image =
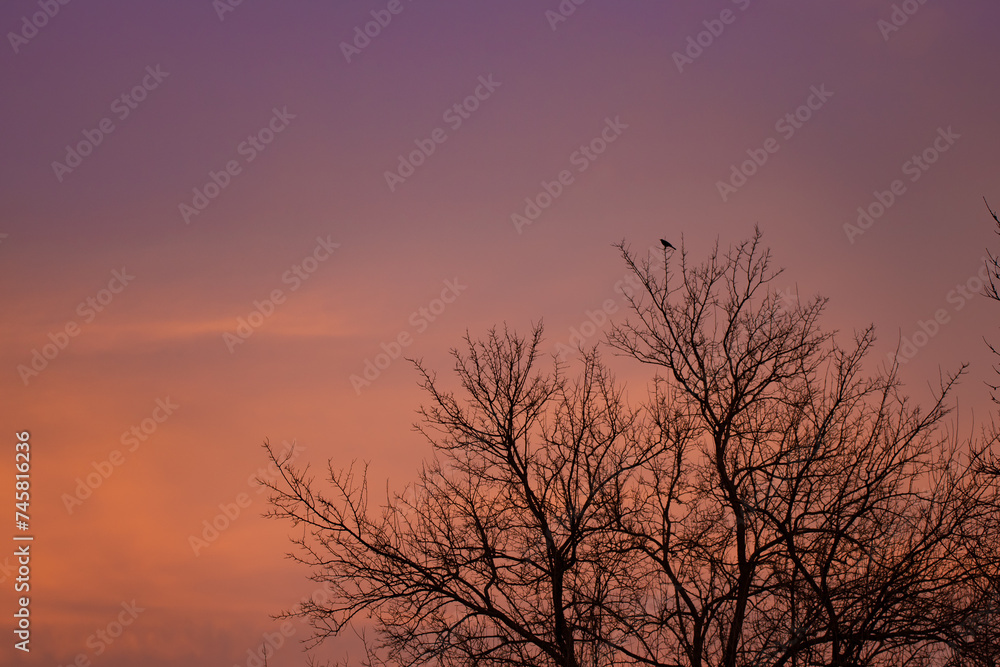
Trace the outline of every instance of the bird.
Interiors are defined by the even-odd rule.
[[[675,248],[672,244],[667,241],[663,239],[660,239],[661,243],[665,249],[675,249]]]

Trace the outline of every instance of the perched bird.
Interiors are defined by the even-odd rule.
[[[672,244],[667,241],[663,239],[661,239],[661,243],[664,247],[666,249],[675,249],[675,248]]]

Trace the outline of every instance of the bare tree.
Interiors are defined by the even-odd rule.
[[[609,343],[624,354],[663,370],[658,403],[671,406],[686,436],[667,439],[670,451],[653,461],[631,507],[625,507],[618,528],[632,538],[646,565],[635,571],[646,599],[620,601],[611,611],[625,626],[615,647],[640,663],[655,665],[867,665],[996,664],[997,640],[995,614],[998,570],[997,487],[978,467],[987,445],[963,442],[945,428],[946,398],[960,374],[943,378],[936,399],[926,412],[901,394],[895,367],[866,378],[862,364],[875,339],[870,329],[857,334],[845,349],[817,325],[825,303],[821,298],[788,311],[771,285],[776,274],[758,233],[723,256],[716,247],[706,264],[691,267],[682,249],[679,275],[657,271],[619,246],[625,260],[646,288],[630,298],[634,318],[614,326]]]
[[[988,248],[986,264],[989,283],[985,286],[983,294],[992,300],[1000,301],[1000,264],[1000,256],[993,254]],[[995,456],[983,463],[984,470],[1000,479],[1000,457]],[[984,196],[984,202],[996,225],[995,232],[1000,236],[1000,217],[990,206]],[[1000,385],[987,383],[991,390],[991,397],[994,403],[1000,404],[1000,398],[996,393],[1000,389]],[[987,344],[994,356],[1000,356],[1000,349],[984,337]],[[1000,427],[993,424],[991,436],[993,440],[1000,440]],[[1000,375],[1000,366],[994,365],[993,370]]]
[[[330,607],[307,603],[299,612],[312,619],[318,640],[337,633],[360,614],[372,619],[380,637],[367,662],[401,665],[556,665],[566,667],[608,664],[603,611],[624,568],[623,550],[610,526],[629,480],[662,451],[662,444],[637,411],[628,409],[619,388],[594,351],[584,353],[580,377],[570,382],[558,363],[548,372],[539,371],[540,325],[527,340],[507,331],[492,331],[481,343],[466,336],[466,351],[452,350],[462,395],[442,389],[434,376],[417,363],[431,405],[422,409],[420,430],[434,447],[435,459],[427,463],[408,492],[389,498],[378,511],[370,506],[365,469],[329,470],[330,497],[317,492],[314,480],[268,451],[284,474],[283,486],[272,484],[275,515],[305,528],[296,559],[315,567],[315,580],[329,582],[340,601]]]
[[[997,616],[1000,532],[997,482],[981,464],[988,452],[988,440],[963,441],[948,422],[948,396],[962,372],[943,377],[929,408],[921,409],[903,394],[893,367],[866,373],[866,358],[875,341],[871,328],[856,334],[845,347],[819,325],[824,299],[790,307],[771,286],[777,274],[757,232],[751,240],[691,267],[682,243],[678,270],[635,257],[620,243],[623,259],[645,289],[629,295],[631,318],[612,326],[608,342],[614,349],[658,370],[644,405],[632,409],[596,351],[584,351],[580,373],[571,380],[558,362],[545,372],[539,368],[540,326],[527,338],[495,330],[453,352],[459,390],[445,390],[432,373],[416,364],[429,399],[419,427],[435,451],[407,491],[371,505],[365,467],[327,468],[328,487],[267,449],[283,475],[272,487],[273,515],[303,528],[294,556],[337,593],[330,604],[311,603],[289,613],[310,618],[317,643],[364,619],[377,631],[363,664],[597,667],[621,665],[743,667],[995,665],[998,658]]]
[[[996,301],[1000,301],[1000,266],[1000,256],[992,254],[987,248],[987,265],[989,273],[989,283],[985,288],[984,292],[987,297]],[[1000,236],[1000,216],[990,207],[988,202],[984,196],[984,201],[996,225],[995,232]],[[1000,399],[996,393],[1000,389],[1000,385],[989,385],[993,393],[992,397],[994,402],[1000,403]],[[987,344],[995,356],[1000,356],[1000,350],[987,340]],[[1000,374],[1000,367],[994,365],[994,370]]]

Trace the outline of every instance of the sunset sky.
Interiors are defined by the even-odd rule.
[[[14,650],[15,523],[0,529],[4,665],[254,665],[248,654],[282,627],[269,617],[317,590],[306,569],[288,560],[290,526],[262,518],[267,498],[251,481],[266,462],[261,444],[298,443],[301,463],[370,461],[374,489],[402,487],[432,448],[412,428],[422,397],[409,356],[448,376],[448,349],[503,322],[522,332],[543,319],[548,353],[584,329],[588,346],[601,341],[606,309],[626,315],[618,283],[627,273],[612,244],[623,239],[640,255],[666,237],[701,262],[717,240],[723,246],[749,238],[757,224],[783,273],[774,284],[786,293],[831,298],[824,323],[843,339],[873,323],[879,336],[872,369],[904,342],[912,351],[900,371],[914,400],[927,402],[941,372],[971,366],[957,393],[959,429],[976,429],[991,418],[988,387],[1000,305],[976,295],[986,249],[1000,250],[984,197],[1000,209],[1000,38],[1000,6],[994,0],[682,1],[547,0],[347,2],[11,0],[0,6],[3,158],[0,163],[1,420],[7,445],[0,494],[12,516],[15,432],[31,432],[31,654]],[[294,620],[269,665],[303,665],[308,628]],[[615,358],[618,377],[641,391],[653,370]],[[350,638],[326,643],[316,656],[339,658],[358,644]],[[209,541],[204,528],[234,506],[239,516]]]

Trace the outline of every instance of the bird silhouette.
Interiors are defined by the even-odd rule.
[[[664,247],[666,249],[675,249],[675,248],[672,244],[667,241],[663,239],[660,239],[661,243]]]

